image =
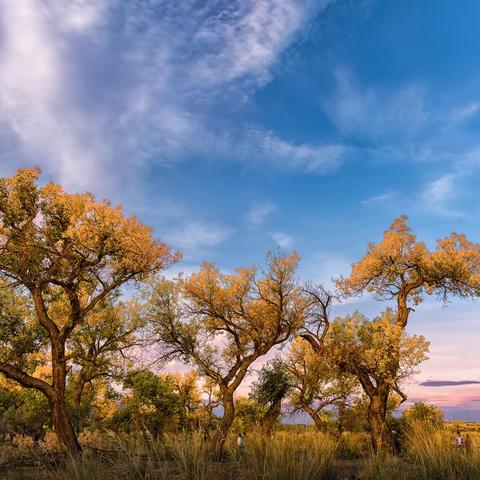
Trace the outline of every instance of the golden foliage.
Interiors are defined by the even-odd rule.
[[[346,370],[354,374],[365,371],[375,385],[387,384],[393,386],[414,373],[419,364],[427,358],[429,344],[423,336],[409,335],[396,321],[396,314],[388,308],[383,314],[373,320],[369,320],[357,312],[342,318],[338,318],[333,322],[328,342],[328,347],[333,359]]]
[[[336,285],[344,295],[356,295],[365,291],[373,293],[376,297],[381,299],[394,297],[403,294],[409,296],[415,304],[420,302],[424,293],[430,294],[437,293],[445,297],[449,294],[462,296],[477,295],[480,291],[480,245],[468,241],[465,236],[452,233],[450,237],[437,241],[437,248],[431,252],[423,242],[419,242],[406,224],[407,217],[403,216],[394,220],[391,226],[384,234],[382,241],[378,244],[370,243],[366,255],[359,261],[353,264],[351,273],[348,277],[339,279]]]

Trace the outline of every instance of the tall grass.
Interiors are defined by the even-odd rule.
[[[247,436],[245,447],[234,452],[233,456],[237,458],[246,480],[260,480],[264,479],[279,480],[318,480],[331,477],[331,467],[336,451],[336,442],[329,436],[313,432],[303,433],[295,433],[279,432],[269,438],[258,434]]]
[[[222,477],[220,465],[216,462],[212,462],[212,457],[209,443],[204,442],[200,434],[194,434],[192,435],[171,435],[166,438],[166,444],[172,455],[171,457],[181,479],[190,480],[208,480]]]
[[[33,467],[12,469],[7,478],[12,480],[42,478],[48,480],[316,480],[342,478],[366,480],[480,480],[480,436],[476,438],[470,452],[460,451],[455,447],[453,432],[448,429],[436,431],[421,424],[411,425],[404,438],[401,456],[377,455],[372,451],[366,434],[344,434],[340,442],[332,436],[309,430],[280,430],[270,437],[266,437],[259,432],[248,433],[243,448],[237,446],[234,434],[228,439],[226,453],[221,461],[213,461],[209,446],[199,434],[171,434],[158,439],[143,435],[114,436],[105,435],[104,439],[92,438],[94,448],[85,448],[85,455],[81,459],[62,456],[53,451],[43,452],[44,464],[35,471]],[[20,447],[24,444],[16,442],[21,462],[25,457],[25,452]]]
[[[419,424],[414,424],[410,429],[407,436],[408,446],[408,455],[409,459],[416,467],[418,479],[433,480],[476,480],[480,479],[480,453],[477,446],[473,445],[470,452],[460,450],[455,446],[452,433],[447,430],[443,430],[435,431],[425,425]]]

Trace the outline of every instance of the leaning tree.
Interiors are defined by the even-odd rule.
[[[369,243],[367,252],[361,260],[353,264],[350,276],[337,280],[337,287],[344,296],[353,296],[368,292],[373,294],[378,300],[393,300],[395,304],[395,324],[401,329],[405,328],[414,306],[420,303],[425,295],[435,294],[445,301],[452,296],[464,298],[480,295],[480,245],[469,241],[464,235],[453,233],[448,237],[437,241],[436,249],[431,250],[422,242],[418,241],[406,224],[407,217],[403,216],[394,220],[391,226],[385,233],[381,242],[377,244]],[[376,406],[371,414],[382,426],[381,433],[386,429],[385,412],[389,394],[394,386],[382,380],[382,384],[374,387],[382,391],[381,398],[375,401]],[[400,350],[392,347],[388,369],[392,373],[399,369],[400,361]],[[385,443],[381,435],[376,435],[376,442],[379,446]]]
[[[159,339],[164,359],[180,359],[195,366],[201,374],[209,378],[218,386],[223,414],[213,440],[214,455],[220,455],[227,434],[234,419],[234,395],[253,363],[266,354],[274,347],[287,341],[316,309],[315,304],[295,278],[295,273],[299,259],[296,253],[289,255],[268,254],[265,270],[259,272],[255,267],[237,269],[235,274],[223,274],[211,263],[204,264],[200,272],[176,281],[161,281],[154,286],[147,314]]]
[[[327,425],[325,420],[327,408],[337,406],[355,394],[357,384],[355,378],[348,372],[342,371],[334,364],[337,360],[331,353],[331,347],[325,348],[321,356],[312,348],[311,343],[298,336],[294,341],[288,355],[284,361],[284,368],[290,379],[291,388],[289,394],[292,413],[303,411],[310,416],[317,430],[326,431]]]
[[[402,384],[417,372],[418,365],[427,358],[429,344],[422,336],[410,335],[397,324],[395,311],[388,309],[377,318],[370,320],[357,312],[342,318],[336,318],[330,331],[328,351],[339,371],[352,375],[358,380],[368,400],[367,411],[367,418],[375,448],[379,449],[394,444],[387,420],[388,404],[392,392],[397,393],[401,403],[407,399],[401,388]]]
[[[0,372],[25,387],[37,389],[47,397],[51,409],[52,421],[56,434],[68,450],[74,454],[82,452],[66,406],[66,379],[70,361],[66,346],[74,333],[99,303],[128,282],[145,280],[151,273],[161,270],[179,259],[179,255],[152,237],[151,229],[141,223],[134,217],[126,217],[120,207],[114,207],[106,200],[98,201],[90,194],[68,194],[58,185],[51,183],[41,186],[37,183],[40,169],[20,169],[11,177],[0,179],[0,278],[3,282],[0,297],[6,295],[5,289],[27,296],[32,305],[33,317],[24,323],[28,334],[41,330],[45,336],[51,370],[51,380],[39,378],[31,373],[22,362],[0,360]],[[19,346],[13,336],[6,349],[14,350]],[[11,359],[20,358],[12,352]]]

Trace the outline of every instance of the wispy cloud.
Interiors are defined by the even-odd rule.
[[[289,235],[283,232],[275,232],[271,234],[271,237],[277,246],[281,248],[287,248],[292,246],[294,242],[293,238]]]
[[[361,204],[365,206],[369,206],[383,203],[395,197],[397,193],[391,190],[387,190],[387,191],[381,194],[373,196],[367,199],[361,201]]]
[[[361,85],[351,71],[343,68],[339,68],[334,71],[334,77],[336,84],[336,90],[334,95],[323,103],[325,110],[340,132],[346,135],[378,141],[390,141],[414,136],[426,125],[429,115],[424,102],[425,92],[421,85],[415,84],[410,84],[395,90],[381,90],[373,86]]]
[[[82,107],[68,100],[68,85],[71,80],[68,62],[63,61],[67,51],[60,40],[61,36],[88,32],[97,19],[92,9],[81,12],[72,4],[66,5],[63,11],[66,21],[63,25],[56,16],[57,10],[46,6],[43,10],[33,1],[25,0],[18,2],[8,2],[4,4],[2,12],[3,43],[0,52],[0,125],[16,139],[21,153],[26,158],[34,158],[36,162],[48,162],[50,166],[56,165],[57,174],[66,182],[74,180],[76,185],[85,186],[87,179],[96,169],[105,152],[100,133],[95,128],[96,121],[93,117],[88,119]],[[45,17],[45,9],[51,14],[53,18]],[[98,12],[103,2],[98,2]],[[58,25],[62,25],[63,31],[59,31]]]
[[[39,163],[58,179],[73,188],[98,187],[103,193],[109,182],[119,178],[132,178],[131,170],[152,163],[173,162],[190,153],[228,151],[235,158],[244,161],[244,144],[259,146],[258,137],[217,119],[211,111],[218,111],[219,105],[239,105],[257,88],[267,82],[278,59],[311,19],[329,3],[310,0],[237,0],[230,2],[219,0],[172,2],[165,0],[150,2],[111,0],[76,0],[67,4],[60,0],[41,1],[41,8],[36,0],[5,2],[1,17],[2,41],[0,48],[0,140],[12,154],[2,156],[3,164],[21,158],[30,163]],[[278,140],[277,144],[261,142],[260,158],[278,156],[279,163],[292,156],[299,168],[318,168],[305,165],[315,151],[308,152],[308,146],[293,146]],[[231,140],[239,135],[243,137],[243,145],[238,152]]]
[[[454,217],[461,216],[460,212],[454,211],[449,203],[456,198],[457,192],[456,187],[460,180],[460,176],[455,173],[447,173],[432,181],[425,185],[422,195],[422,208],[426,208],[436,213]]]
[[[227,240],[233,234],[233,228],[212,223],[188,222],[178,229],[166,234],[165,239],[175,246],[186,250],[187,253],[203,248],[216,246]]]
[[[324,173],[336,168],[346,159],[353,149],[343,144],[295,144],[281,139],[277,137],[270,132],[257,129],[251,129],[249,134],[246,138],[247,146],[260,152],[262,157],[271,162],[274,166],[289,169],[298,170],[309,173]]]
[[[234,80],[253,74],[256,82],[262,83],[270,79],[270,67],[306,20],[308,15],[314,11],[315,6],[313,1],[300,2],[288,0],[280,2],[273,0],[238,0],[231,2],[208,2],[210,13],[195,34],[195,38],[200,45],[200,55],[195,65],[195,69],[200,81],[205,81],[213,85]],[[330,2],[323,0],[320,4],[326,5]]]
[[[352,261],[341,254],[334,252],[320,252],[312,255],[308,263],[306,262],[300,264],[300,273],[302,278],[310,280],[314,283],[323,284],[326,288],[334,290],[334,280],[343,275],[347,275],[351,269]],[[354,299],[356,302],[358,299]]]
[[[252,206],[247,212],[246,217],[248,222],[254,225],[259,225],[265,222],[270,215],[276,210],[276,206],[272,201],[266,200],[268,201],[255,202]]]
[[[476,102],[473,102],[468,104],[454,109],[450,114],[450,120],[454,125],[460,122],[463,122],[473,117],[479,112],[480,108],[480,104]]]

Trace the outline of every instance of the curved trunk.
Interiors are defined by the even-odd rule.
[[[326,423],[322,420],[320,415],[318,411],[308,405],[304,405],[303,408],[306,413],[311,417],[315,425],[316,430],[320,432],[325,432],[327,428],[327,427]]]
[[[377,393],[370,397],[370,402],[368,408],[368,421],[371,431],[373,444],[375,451],[380,452],[388,450],[393,446],[393,438],[392,433],[386,419],[388,393],[378,394]]]
[[[52,340],[52,383],[53,391],[49,399],[54,430],[59,440],[71,454],[76,455],[81,454],[82,450],[77,438],[77,436],[72,424],[66,404],[66,373],[65,346],[63,342],[58,339]]]
[[[265,414],[262,419],[262,428],[265,434],[270,435],[272,434],[275,425],[281,413],[281,399],[280,399],[270,404],[269,408]]]
[[[219,459],[221,457],[228,432],[233,422],[234,418],[234,402],[232,393],[227,393],[223,395],[222,401],[224,409],[224,413],[222,418],[214,435],[212,441],[212,454],[215,459]]]

